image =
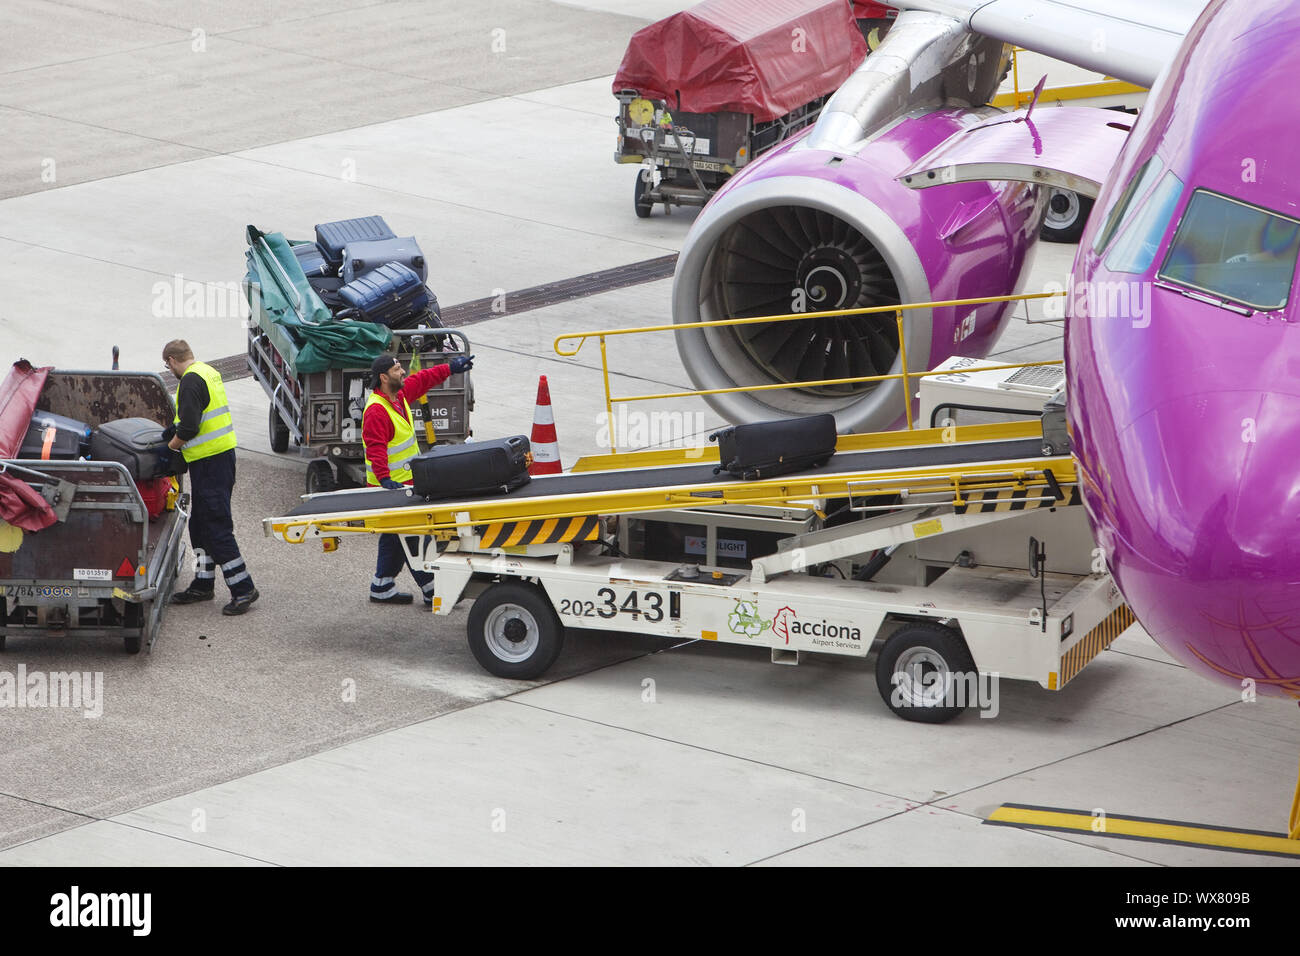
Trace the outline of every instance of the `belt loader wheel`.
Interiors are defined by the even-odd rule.
[[[476,599],[469,613],[467,629],[470,649],[481,666],[496,676],[517,679],[532,679],[540,676],[554,663],[563,646],[564,629],[545,594],[534,586],[512,582],[493,585]]]
[[[876,664],[876,681],[878,689],[887,706],[897,715],[907,720],[931,723],[945,722],[959,715],[967,704],[968,676],[976,673],[975,664],[961,635],[951,628],[936,624],[921,623],[904,625],[885,642]]]

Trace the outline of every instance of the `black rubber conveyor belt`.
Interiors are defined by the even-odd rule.
[[[1041,456],[1042,444],[1038,438],[991,442],[939,444],[904,448],[842,452],[835,455],[822,467],[797,472],[800,477],[807,477],[953,464],[1037,458]],[[713,463],[706,464],[541,476],[508,495],[493,496],[492,500],[564,495],[578,496],[607,491],[626,491],[662,487],[702,487],[710,485],[734,485],[740,481],[725,473],[715,475]],[[407,491],[373,489],[331,494],[306,501],[288,513],[287,518],[321,514],[386,510],[424,505],[426,500]],[[438,503],[466,500],[450,498],[429,500]]]

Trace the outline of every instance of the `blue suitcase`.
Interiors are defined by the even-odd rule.
[[[423,314],[429,303],[429,294],[419,276],[411,269],[398,262],[384,265],[340,288],[338,294],[348,307],[339,317],[349,317],[345,314],[351,311],[353,317],[385,325],[391,328],[402,328],[404,322]]]
[[[345,247],[341,274],[345,282],[349,283],[388,263],[399,263],[406,266],[418,274],[422,282],[427,279],[426,260],[415,237],[402,237],[385,240],[351,241]]]
[[[337,268],[342,264],[345,246],[350,242],[396,238],[395,234],[381,216],[370,216],[315,225],[316,241],[327,260]]]
[[[337,274],[337,266],[332,266],[315,243],[303,243],[292,246],[292,250],[308,279],[329,276]]]

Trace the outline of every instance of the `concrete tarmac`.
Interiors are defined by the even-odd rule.
[[[0,668],[102,672],[103,716],[56,709],[0,709],[0,865],[605,864],[1276,865],[1277,858],[982,825],[1000,802],[1029,803],[1278,831],[1286,819],[1300,741],[1291,704],[1250,701],[1186,672],[1134,627],[1061,693],[1004,681],[996,720],[970,714],[940,727],[898,721],[878,698],[867,660],[814,656],[793,668],[743,648],[576,631],[546,678],[525,684],[491,677],[475,663],[464,640],[465,608],[443,619],[414,607],[374,609],[366,599],[375,543],[349,538],[335,555],[262,537],[260,521],[297,503],[306,463],[270,452],[262,388],[245,378],[228,389],[240,441],[235,531],[262,597],[246,617],[224,618],[215,604],[170,609],[153,653],[128,658],[111,640],[9,641]],[[632,170],[615,165],[610,79],[631,33],[672,5],[504,0],[471,4],[399,2],[376,8],[345,0],[207,5],[21,0],[13,4],[17,54],[0,71],[0,277],[0,344],[9,354],[63,367],[104,367],[115,344],[126,368],[159,369],[162,342],[184,336],[204,359],[237,354],[245,347],[238,297],[245,223],[309,238],[314,222],[376,212],[423,243],[443,306],[505,293],[505,313],[466,328],[476,350],[477,435],[528,434],[538,374],[549,376],[563,461],[604,450],[599,351],[559,358],[551,341],[562,332],[663,323],[669,316],[669,279],[514,314],[509,292],[676,252],[694,216],[689,210],[637,220],[631,208]],[[670,335],[611,341],[611,380],[616,395],[689,388]],[[995,350],[1010,362],[1061,356],[1061,326],[1019,318]],[[701,402],[666,402],[676,432],[656,441],[700,440],[721,420]],[[1074,248],[1040,244],[1027,292],[1066,279]]]

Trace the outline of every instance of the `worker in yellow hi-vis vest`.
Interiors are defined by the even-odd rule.
[[[414,481],[410,463],[419,451],[410,404],[452,375],[472,369],[473,356],[456,356],[446,363],[433,365],[427,369],[409,374],[394,355],[384,354],[375,359],[371,368],[373,392],[366,404],[363,414],[363,441],[365,450],[367,485],[398,491]],[[370,586],[370,601],[377,604],[400,605],[413,603],[413,594],[397,590],[396,579],[406,561],[402,543],[397,534],[379,535],[378,554],[375,573]],[[422,593],[425,606],[432,607],[434,587],[433,574],[409,568]],[[419,538],[412,536],[412,547],[419,547]]]
[[[186,341],[178,339],[165,344],[162,360],[178,381],[175,403],[176,415],[171,427],[164,434],[173,453],[179,451],[187,462],[191,485],[192,508],[189,522],[190,540],[196,555],[195,577],[188,587],[172,596],[173,604],[187,604],[214,599],[216,566],[220,566],[232,600],[221,611],[227,615],[244,614],[259,596],[235,541],[230,501],[235,481],[235,457],[236,437],[221,375],[211,366],[196,360]]]

